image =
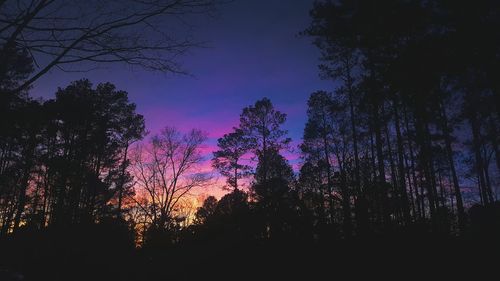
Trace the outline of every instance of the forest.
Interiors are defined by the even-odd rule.
[[[311,22],[296,34],[312,43],[320,53],[318,74],[338,87],[312,92],[303,107],[308,113],[300,144],[295,146],[286,129],[287,113],[269,98],[258,98],[234,116],[235,126],[217,140],[217,149],[209,154],[204,148],[209,134],[204,128],[182,128],[173,123],[165,123],[161,131],[151,134],[128,93],[112,83],[95,83],[85,78],[58,87],[53,99],[34,98],[31,93],[38,80],[50,71],[76,64],[93,65],[116,63],[133,65],[155,71],[182,73],[174,58],[197,43],[160,35],[160,18],[205,13],[223,3],[214,0],[92,1],[65,15],[59,13],[78,4],[68,0],[0,0],[0,280],[178,280],[202,278],[252,276],[264,278],[263,272],[271,272],[282,278],[302,273],[315,281],[315,274],[326,273],[333,277],[349,267],[362,269],[372,266],[380,271],[407,268],[418,272],[421,263],[429,270],[449,262],[459,266],[499,249],[500,231],[500,3],[493,1],[356,0],[314,1],[309,12]],[[224,194],[219,197],[205,193],[202,204],[193,204],[193,192],[213,186],[215,177],[221,179]],[[298,164],[290,163],[290,153],[300,159]]]

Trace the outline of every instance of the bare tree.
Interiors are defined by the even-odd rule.
[[[55,67],[65,71],[83,71],[95,68],[97,64],[119,62],[152,70],[165,72],[184,73],[175,59],[189,48],[198,44],[185,35],[185,31],[179,30],[179,26],[186,26],[185,19],[188,15],[209,12],[219,0],[110,0],[106,1],[94,0],[1,0],[0,5],[0,66],[10,61],[8,55],[15,50],[26,52],[36,67],[31,75],[13,91],[20,91],[27,88],[39,78]],[[77,63],[85,63],[76,69],[70,66]],[[5,74],[0,72],[0,77]]]
[[[148,198],[147,203],[137,201],[138,206],[144,211],[155,226],[167,229],[175,218],[176,212],[187,197],[194,188],[205,187],[210,184],[210,176],[200,171],[200,166],[204,160],[200,149],[207,136],[199,130],[193,130],[183,135],[175,128],[167,127],[160,134],[153,137],[147,147],[143,145],[138,145],[133,156],[132,172],[136,179],[135,189],[142,189]]]

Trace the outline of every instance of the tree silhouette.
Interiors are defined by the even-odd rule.
[[[308,104],[308,120],[304,129],[303,144],[300,145],[305,163],[301,171],[301,183],[308,182],[307,185],[315,182],[314,186],[307,186],[309,192],[318,193],[320,218],[319,218],[324,224],[327,217],[325,211],[325,204],[329,207],[329,216],[330,224],[334,222],[336,195],[340,194],[342,199],[343,221],[345,235],[350,236],[352,227],[351,216],[351,194],[359,194],[357,189],[348,186],[347,176],[342,168],[342,164],[343,160],[338,156],[338,138],[339,130],[336,128],[338,120],[334,113],[335,107],[335,103],[331,94],[321,91],[311,94]],[[338,162],[340,178],[335,179],[334,174],[335,174],[333,162]],[[340,184],[340,188],[335,191],[334,182],[336,181]],[[356,183],[356,178],[351,181]]]
[[[265,156],[260,157],[257,165],[254,182],[251,189],[254,191],[256,199],[260,202],[268,202],[271,204],[275,201],[279,201],[289,190],[290,186],[294,180],[294,174],[292,169],[285,158],[274,149],[270,149]]]
[[[481,70],[486,78],[497,51],[496,47],[475,52],[476,44],[470,44],[472,36],[478,41],[493,47],[492,38],[499,38],[494,30],[486,37],[474,36],[469,33],[472,26],[487,30],[499,23],[493,15],[498,13],[498,6],[492,3],[477,5],[467,18],[475,18],[475,23],[461,20],[463,6],[446,1],[439,1],[433,4],[417,0],[412,1],[388,1],[375,6],[369,1],[361,1],[356,3],[317,1],[311,13],[313,20],[311,26],[303,33],[314,38],[314,44],[320,48],[324,63],[319,67],[323,76],[338,81],[341,85],[334,95],[344,107],[339,107],[342,118],[334,122],[340,124],[345,120],[350,120],[351,132],[344,135],[347,146],[345,161],[337,162],[348,168],[344,174],[354,185],[356,207],[356,219],[359,223],[370,212],[376,224],[382,223],[386,231],[394,225],[408,225],[416,220],[423,221],[429,219],[436,232],[443,219],[442,213],[449,208],[456,209],[458,231],[463,231],[466,226],[465,210],[461,187],[466,177],[458,174],[454,143],[463,136],[453,135],[460,111],[459,104],[454,99],[463,100],[465,108],[477,108],[467,114],[472,140],[472,155],[475,160],[474,171],[478,179],[479,195],[487,205],[492,202],[489,164],[480,152],[485,147],[477,112],[486,112],[484,120],[492,120],[495,110],[477,110],[479,97],[469,100],[471,92],[482,93],[487,98],[492,92],[485,90],[463,91],[467,85],[480,85],[472,69]],[[494,89],[493,84],[486,79],[482,85]],[[494,126],[489,126],[489,132],[495,132]],[[470,56],[462,52],[467,48]],[[488,56],[489,62],[483,61]],[[457,86],[460,79],[462,86]]]
[[[198,208],[198,209],[195,215],[195,224],[202,224],[206,223],[207,219],[214,214],[217,207],[217,203],[218,203],[217,199],[213,196],[208,196],[204,201],[202,206]]]
[[[219,149],[213,153],[212,166],[220,172],[224,176],[227,178],[227,184],[236,190],[238,189],[238,180],[249,176],[251,169],[250,165],[241,164],[242,157],[250,150],[251,146],[249,139],[245,137],[244,132],[240,129],[236,128],[233,132],[226,134],[221,138],[218,139],[218,144]]]
[[[286,119],[286,114],[276,110],[268,98],[263,98],[255,103],[253,106],[249,106],[244,108],[240,116],[240,127],[242,131],[248,139],[251,149],[255,156],[260,159],[259,161],[262,167],[262,181],[266,181],[268,168],[267,164],[271,151],[279,151],[287,147],[291,139],[286,137],[287,131],[280,128]]]
[[[200,149],[206,138],[205,134],[199,130],[194,129],[184,134],[173,127],[167,127],[159,134],[154,136],[150,139],[149,146],[143,144],[136,147],[133,158],[132,172],[136,179],[135,188],[137,192],[143,192],[148,200],[143,203],[136,201],[139,207],[147,218],[147,227],[160,236],[151,239],[162,239],[161,233],[169,234],[179,227],[179,222],[186,219],[177,215],[176,210],[192,189],[206,186],[210,179],[209,175],[198,170],[203,160]]]
[[[7,93],[11,92],[15,89],[18,88],[23,81],[28,78],[29,74],[33,71],[33,63],[29,56],[28,51],[15,46],[8,48],[4,47],[2,50],[2,56],[4,59],[0,65],[0,92],[2,96],[2,104],[7,105],[8,98],[13,95],[7,95]]]
[[[94,89],[88,80],[80,80],[63,89],[59,89],[54,100],[49,100],[42,105],[36,102],[27,103],[22,113],[24,117],[18,116],[17,120],[25,122],[22,133],[15,139],[23,143],[19,151],[21,158],[4,167],[10,167],[20,172],[18,184],[8,183],[11,187],[15,187],[15,196],[5,201],[5,207],[10,209],[2,220],[2,229],[6,231],[11,228],[15,229],[19,226],[22,219],[41,227],[50,224],[66,225],[76,223],[93,221],[101,217],[109,215],[109,204],[117,193],[116,185],[120,182],[125,183],[123,177],[120,181],[117,176],[120,167],[127,164],[121,162],[119,156],[125,148],[122,141],[125,135],[132,135],[140,139],[144,131],[144,122],[142,116],[135,113],[135,105],[128,102],[127,92],[116,90],[112,84],[100,84]],[[29,202],[30,210],[26,209]]]

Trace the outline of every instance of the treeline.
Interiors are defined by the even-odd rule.
[[[0,229],[1,236],[14,231],[21,226],[39,229],[49,226],[65,226],[83,223],[93,223],[107,216],[121,212],[123,198],[133,191],[131,175],[128,171],[128,163],[127,152],[130,145],[143,137],[145,131],[143,117],[135,112],[135,105],[128,101],[127,93],[116,89],[109,83],[99,84],[95,89],[88,80],[80,80],[56,92],[56,98],[42,102],[13,95],[11,100],[2,104],[2,117],[0,145]]]
[[[306,217],[314,237],[328,237],[332,231],[343,237],[372,235],[419,229],[423,232],[458,235],[468,231],[474,217],[489,212],[498,220],[497,202],[500,170],[499,137],[500,111],[499,83],[495,77],[499,69],[499,4],[484,0],[472,7],[456,1],[386,1],[376,4],[371,1],[317,1],[311,12],[312,23],[302,34],[312,38],[322,54],[321,76],[334,81],[337,87],[333,92],[317,91],[310,96],[307,110],[308,118],[300,148],[302,159],[300,172],[295,179],[280,153],[289,141],[280,126],[286,116],[273,109],[269,101],[264,99],[243,110],[239,127],[219,140],[219,151],[214,153],[214,165],[228,180],[228,185],[238,190],[238,180],[249,174],[253,175],[250,191],[253,203],[265,205],[274,220],[284,207],[275,207],[286,198],[296,198],[291,208]],[[253,172],[249,166],[239,163],[239,159],[248,151],[259,162]],[[265,235],[286,230],[287,226],[274,226],[268,221]],[[207,211],[202,208],[200,212],[206,217]],[[289,216],[283,223],[293,221]],[[210,198],[209,206],[215,205]]]
[[[351,233],[353,216],[359,231],[383,231],[396,226],[409,225],[415,222],[430,222],[433,231],[456,232],[465,230],[467,223],[465,211],[464,194],[471,200],[486,205],[493,204],[497,199],[498,177],[500,169],[498,139],[499,109],[498,82],[499,26],[499,5],[491,1],[482,1],[473,5],[450,1],[386,1],[376,4],[371,1],[318,1],[311,12],[312,24],[303,34],[311,37],[322,53],[321,75],[337,82],[338,86],[334,93],[316,92],[309,99],[309,120],[306,126],[302,148],[306,161],[301,174],[303,178],[320,179],[313,189],[320,190],[333,186],[335,181],[340,188],[338,194],[329,200],[334,204],[337,197],[343,209],[342,222],[345,234]]]

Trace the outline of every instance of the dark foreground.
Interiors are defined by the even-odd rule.
[[[0,281],[21,280],[118,280],[122,281],[143,280],[187,280],[248,279],[259,280],[272,278],[278,280],[292,279],[317,280],[344,279],[339,277],[347,276],[371,279],[387,276],[391,276],[404,279],[411,277],[433,278],[439,276],[469,275],[477,278],[480,274],[494,272],[499,260],[499,237],[493,233],[480,233],[470,234],[460,238],[456,237],[420,234],[416,235],[402,233],[383,236],[374,236],[367,238],[340,239],[327,242],[306,242],[296,239],[277,241],[248,241],[228,242],[212,240],[208,241],[193,241],[163,248],[137,250],[123,245],[119,238],[94,235],[88,231],[84,234],[69,230],[63,231],[46,231],[35,234],[27,232],[3,239],[1,245]]]

